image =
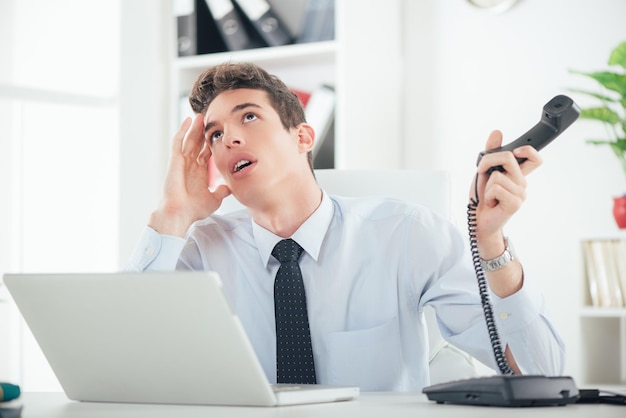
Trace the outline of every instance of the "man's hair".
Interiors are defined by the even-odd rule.
[[[283,81],[253,63],[224,63],[205,70],[198,78],[194,84],[189,96],[189,102],[193,111],[197,113],[205,114],[211,102],[220,94],[228,90],[241,89],[253,89],[262,90],[267,93],[270,103],[279,116],[284,128],[288,130],[306,121],[304,109],[299,98]],[[310,166],[313,171],[312,153],[310,151],[308,157]]]

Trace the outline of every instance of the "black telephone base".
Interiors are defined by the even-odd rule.
[[[473,378],[453,381],[429,386],[423,389],[429,400],[439,403],[491,406],[514,407],[547,406],[560,406],[575,403],[579,398],[579,391],[571,377],[549,377],[538,375],[498,375],[493,376]]]

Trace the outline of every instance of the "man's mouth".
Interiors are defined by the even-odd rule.
[[[236,173],[240,171],[251,164],[252,164],[252,162],[248,160],[239,160],[235,165],[233,169],[233,172]]]

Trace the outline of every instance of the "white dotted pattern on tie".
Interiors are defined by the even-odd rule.
[[[275,247],[272,254],[281,264],[277,273],[274,288],[277,343],[277,383],[289,383],[293,384],[316,383],[315,371],[306,303],[306,296],[298,261],[303,250],[295,241],[290,239],[280,241]]]

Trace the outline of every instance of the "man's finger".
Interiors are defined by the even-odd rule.
[[[502,144],[503,136],[502,132],[498,130],[493,130],[490,134],[486,143],[486,150],[489,150],[500,147]]]
[[[215,198],[220,202],[225,198],[231,194],[231,190],[225,184],[221,184],[216,187],[216,189],[212,192]]]
[[[197,157],[199,153],[204,142],[204,128],[203,115],[199,114],[195,116],[191,125],[187,131],[183,139],[181,151],[183,155],[189,155]]]
[[[210,157],[211,157],[212,153],[210,146],[207,141],[203,141],[203,146],[197,158],[198,165],[199,164],[203,166],[204,166],[208,165]]]
[[[520,166],[522,172],[525,176],[529,174],[533,171],[543,163],[543,158],[539,155],[538,151],[531,146],[524,146],[514,150],[514,153],[517,158],[522,158],[526,160]]]
[[[175,134],[172,143],[172,150],[177,153],[182,149],[182,143],[186,133],[190,126],[192,122],[192,118],[186,117],[179,127],[178,131]]]

